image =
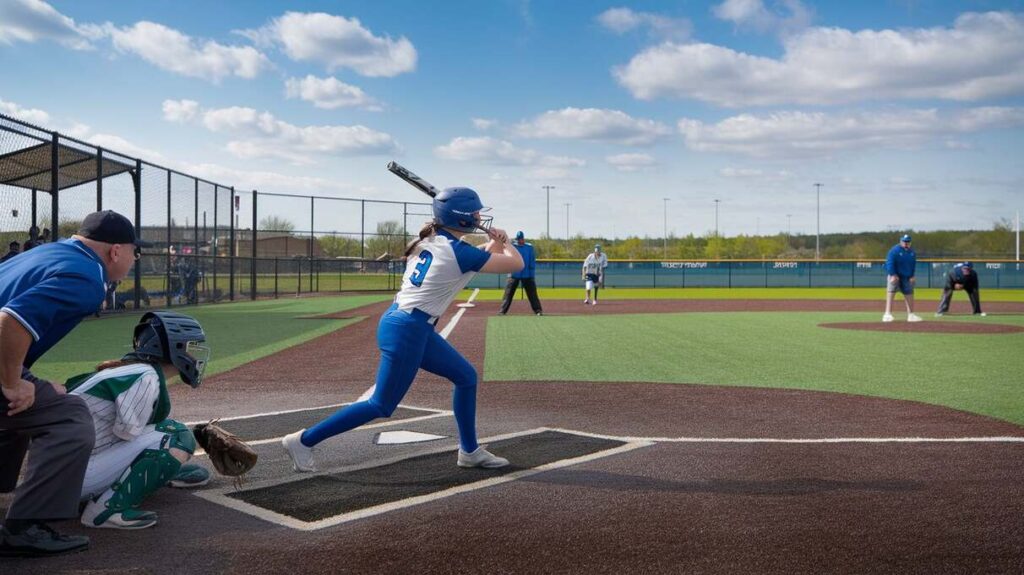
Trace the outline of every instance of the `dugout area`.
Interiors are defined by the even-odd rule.
[[[85,572],[171,573],[624,573],[1019,572],[1024,556],[1024,426],[959,409],[921,402],[805,389],[619,381],[483,379],[478,393],[478,431],[497,454],[509,457],[515,467],[498,474],[455,467],[455,426],[450,414],[450,383],[422,374],[391,421],[378,421],[323,444],[323,471],[312,476],[292,474],[273,436],[308,422],[363,394],[376,369],[375,321],[386,302],[343,313],[366,319],[212,377],[199,390],[171,389],[176,417],[193,422],[221,416],[226,427],[256,440],[261,462],[239,492],[219,478],[202,491],[161,490],[145,507],[161,514],[158,527],[134,533],[66,527],[92,536],[93,548],[86,553],[43,561],[2,563],[4,573]],[[501,321],[546,321],[550,318],[494,318],[497,304],[485,302],[465,311],[449,338],[481,371],[494,352],[487,341]],[[374,440],[387,430],[403,430],[441,437],[413,444],[381,445]],[[856,332],[853,337],[1021,338],[1024,334],[963,335]],[[291,525],[224,503],[228,500],[298,519]],[[585,312],[556,302],[544,302],[555,320]],[[638,308],[610,304],[584,311],[610,316]],[[329,525],[315,522],[372,509],[378,510]],[[227,415],[271,414],[230,420]],[[999,313],[1024,314],[1011,306]]]

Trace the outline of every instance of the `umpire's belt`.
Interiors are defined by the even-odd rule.
[[[415,318],[419,319],[428,323],[432,325],[436,325],[438,321],[439,317],[437,316],[433,316],[417,308],[414,308],[410,310],[406,310],[399,308],[399,310],[410,315]]]

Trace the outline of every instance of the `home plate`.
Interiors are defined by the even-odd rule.
[[[447,436],[400,430],[398,431],[389,431],[378,433],[375,439],[375,443],[379,445],[387,445],[404,444],[431,441],[444,438]]]
[[[463,308],[471,308],[475,307],[475,304],[467,302],[466,303],[462,303],[456,304],[456,307]]]

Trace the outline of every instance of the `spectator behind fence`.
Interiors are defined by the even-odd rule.
[[[24,243],[23,247],[23,251],[27,251],[41,244],[39,237],[39,228],[34,225],[29,228],[29,239]]]
[[[60,535],[46,522],[77,516],[83,481],[95,435],[89,410],[80,396],[66,395],[64,388],[32,375],[30,367],[86,317],[98,310],[105,295],[105,283],[124,279],[139,257],[141,244],[130,221],[116,212],[104,211],[87,215],[78,233],[68,240],[40,246],[0,266],[0,469],[0,492],[15,491],[0,533],[0,557],[45,556],[88,548],[88,537]],[[18,478],[27,453],[29,463],[19,485]]]
[[[12,258],[20,253],[20,245],[18,241],[13,241],[9,243],[9,250],[4,256],[0,257],[0,263],[6,262]]]

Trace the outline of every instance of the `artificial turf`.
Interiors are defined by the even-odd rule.
[[[878,288],[755,288],[623,288],[603,289],[600,293],[602,299],[613,300],[683,299],[742,300],[873,300],[884,303],[884,289]],[[1024,302],[1024,289],[983,289],[981,293],[982,302]],[[585,290],[581,288],[539,288],[538,292],[541,300],[582,299]],[[943,290],[935,288],[920,288],[915,290],[915,298],[925,301],[939,301]],[[475,299],[479,301],[500,301],[503,296],[503,289],[480,289]],[[461,299],[468,299],[474,290],[466,290],[460,295]],[[966,299],[966,294],[958,293],[953,300]],[[902,304],[902,296],[897,296],[897,303]]]
[[[484,373],[484,380],[553,380],[609,382],[654,382],[785,388],[830,391],[918,401],[948,406],[1024,425],[1024,333],[983,335],[839,330],[819,327],[820,322],[878,322],[877,313],[797,312],[734,312],[581,316],[546,316],[542,322],[531,316],[512,316],[488,321]],[[984,321],[1024,326],[1024,315],[991,316]]]
[[[392,298],[389,294],[352,296],[282,299],[177,308],[173,310],[194,317],[203,325],[212,354],[206,375],[219,373],[328,333],[355,322],[357,318],[341,320],[309,319],[310,317],[352,309]],[[76,374],[92,371],[99,361],[118,358],[130,351],[133,329],[141,314],[121,314],[83,322],[33,366],[33,372],[42,377],[56,381],[63,381]]]

